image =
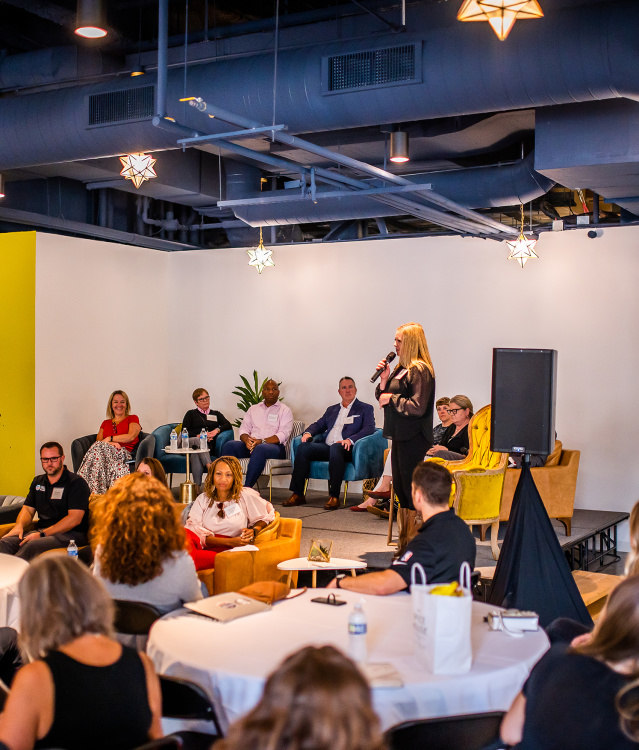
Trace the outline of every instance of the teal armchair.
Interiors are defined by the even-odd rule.
[[[155,451],[153,456],[160,461],[165,471],[170,478],[170,485],[172,482],[172,473],[182,474],[186,472],[186,458],[182,455],[172,455],[165,452],[164,448],[169,446],[171,431],[180,423],[169,423],[156,428],[152,433],[155,437]],[[220,457],[223,446],[226,442],[233,439],[233,430],[227,430],[218,434],[215,446],[215,457]]]

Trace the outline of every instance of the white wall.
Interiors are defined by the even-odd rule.
[[[114,389],[123,389],[131,399],[133,411],[139,416],[144,430],[149,432],[165,420],[169,388],[168,367],[173,346],[167,333],[168,258],[165,253],[115,244],[38,233],[36,244],[36,451],[43,442],[54,439],[62,442],[67,458],[67,465],[71,467],[70,445],[73,438],[96,432],[104,419],[108,397]]]
[[[232,419],[239,416],[231,390],[254,369],[282,381],[282,393],[297,417],[309,422],[336,400],[337,378],[348,373],[358,381],[360,399],[373,401],[373,387],[367,382],[378,360],[391,349],[396,325],[415,319],[424,325],[436,371],[438,395],[468,394],[477,408],[489,402],[493,346],[554,348],[559,351],[557,429],[564,446],[582,450],[576,505],[581,508],[628,510],[639,496],[639,463],[634,458],[639,439],[634,395],[639,362],[637,335],[639,300],[637,295],[639,228],[607,228],[601,238],[589,240],[585,230],[543,235],[537,247],[540,258],[522,269],[513,261],[507,262],[505,244],[461,238],[395,240],[279,247],[274,252],[275,266],[260,274],[248,267],[245,249],[169,253],[38,234],[37,257],[37,442],[56,435],[65,441],[97,429],[110,391],[119,386],[128,392],[146,430],[184,416],[194,386],[210,389],[213,405]]]

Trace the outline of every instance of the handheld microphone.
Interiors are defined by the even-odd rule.
[[[378,379],[385,368],[385,366],[381,368],[377,368],[373,376],[371,377],[370,382],[373,383]],[[393,351],[388,354],[384,360],[385,364],[388,364],[394,360],[397,354]]]

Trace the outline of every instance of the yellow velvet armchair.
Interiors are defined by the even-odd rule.
[[[447,467],[454,477],[454,484],[451,494],[451,502],[457,513],[469,526],[480,525],[482,544],[487,526],[491,527],[491,537],[490,544],[493,557],[496,561],[499,556],[498,536],[500,511],[508,454],[497,453],[490,451],[490,436],[491,406],[487,405],[478,411],[471,420],[468,428],[469,434],[469,454],[463,460],[447,461],[436,458],[431,459]]]
[[[270,580],[287,583],[288,573],[277,569],[278,563],[299,557],[302,525],[301,519],[283,518],[276,512],[274,521],[262,530],[254,541],[259,551],[223,551],[216,556],[214,569],[201,570],[198,574],[200,580],[204,582],[210,595],[233,591],[255,582]],[[297,573],[293,573],[292,586],[297,584]]]

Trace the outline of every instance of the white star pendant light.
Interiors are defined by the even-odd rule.
[[[522,270],[529,259],[538,259],[538,255],[533,251],[538,240],[534,239],[529,239],[525,236],[523,231],[524,223],[523,205],[521,205],[521,224],[520,233],[516,240],[512,241],[506,243],[510,251],[508,259],[513,259],[520,263]]]
[[[139,153],[134,153],[120,158],[123,168],[120,173],[126,179],[131,179],[137,189],[146,180],[158,177],[152,166],[158,161],[149,154]]]
[[[276,266],[272,258],[272,250],[264,247],[262,235],[262,228],[260,228],[260,241],[257,248],[247,250],[250,259],[248,265],[253,266],[259,271],[260,275],[266,266]]]

